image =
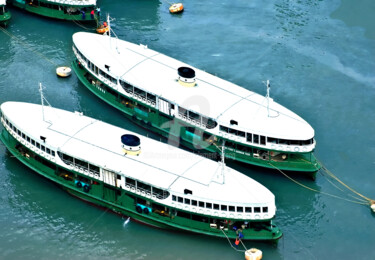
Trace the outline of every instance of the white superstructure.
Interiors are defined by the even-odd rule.
[[[70,112],[46,106],[19,102],[6,102],[1,105],[1,122],[14,137],[30,149],[46,159],[61,166],[73,169],[94,178],[139,194],[143,193],[159,203],[203,214],[246,219],[271,219],[275,214],[276,209],[274,195],[266,188],[257,182],[228,167],[224,168],[218,163],[166,144],[161,143],[139,135],[141,151],[138,156],[124,154],[120,137],[125,134],[137,135],[131,132],[85,116],[78,112]],[[168,192],[170,195],[162,199],[155,197],[140,189],[127,185],[126,178],[130,178],[137,181]],[[89,170],[72,164],[68,164],[61,157],[61,153],[93,166],[98,169],[96,174]],[[117,181],[107,179],[109,173],[113,173]],[[224,173],[226,178],[221,178]]]
[[[288,109],[275,102],[270,98],[265,97],[198,69],[192,67],[182,62],[152,50],[144,45],[138,45],[111,37],[82,32],[73,35],[74,51],[83,66],[92,71],[98,70],[98,78],[122,94],[129,96],[122,85],[126,82],[163,100],[152,105],[161,111],[181,119],[185,119],[179,108],[186,109],[199,115],[198,120],[193,121],[197,126],[205,129],[205,125],[200,118],[209,118],[217,122],[217,127],[208,130],[208,132],[237,141],[268,149],[297,152],[312,152],[315,147],[313,128],[303,119]],[[187,87],[180,83],[177,70],[182,67],[189,67],[194,69],[196,86],[192,87]],[[164,101],[175,107],[167,110],[163,108]],[[261,138],[265,140],[254,142],[255,138]],[[110,75],[111,80],[103,76],[105,74]],[[230,131],[240,133],[235,135]]]

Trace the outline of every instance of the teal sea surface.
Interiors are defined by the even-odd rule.
[[[141,44],[261,94],[266,95],[265,80],[271,80],[271,97],[309,122],[315,130],[317,145],[315,154],[324,165],[347,185],[367,197],[375,199],[375,18],[375,2],[371,0],[330,0],[276,0],[266,1],[192,0],[183,2],[186,11],[177,15],[169,14],[169,2],[162,0],[98,0],[103,14],[109,13],[113,19],[112,28],[120,39]],[[5,146],[0,144],[0,259],[230,259],[244,259],[244,254],[232,250],[227,240],[194,234],[156,229],[131,221],[124,226],[125,219],[87,204],[69,195],[52,183],[35,174],[7,152]],[[368,206],[359,204],[356,195],[319,173],[315,182],[296,174],[290,175],[299,185],[278,172],[228,161],[230,166],[263,184],[275,194],[277,209],[275,222],[284,233],[277,246],[258,242],[247,242],[247,248],[255,247],[263,251],[263,259],[375,259],[375,215]],[[52,106],[72,111],[81,111],[87,115],[156,139],[160,138],[125,119],[121,113],[98,99],[85,88],[74,75],[66,79],[58,78],[55,73],[56,66],[70,65],[74,57],[72,49],[72,35],[79,31],[94,31],[91,25],[47,19],[11,7],[12,17],[11,23],[6,30],[0,30],[0,102],[17,101],[40,103],[38,88],[41,82],[45,88],[44,94]]]

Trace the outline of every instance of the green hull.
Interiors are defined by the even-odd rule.
[[[142,196],[120,188],[114,187],[70,169],[55,164],[43,158],[29,149],[12,136],[6,129],[3,129],[0,138],[12,155],[24,164],[42,176],[52,181],[60,186],[71,194],[85,201],[110,210],[121,215],[128,216],[138,221],[155,227],[176,230],[187,231],[207,235],[219,237],[228,237],[235,240],[237,233],[228,226],[226,227],[225,231],[217,228],[212,228],[209,223],[211,223],[211,219],[206,216],[198,214],[194,214],[175,208],[169,208],[155,202]],[[269,221],[255,221],[249,222],[250,228],[243,229],[244,240],[277,241],[282,235],[281,231]],[[139,211],[139,205],[147,205],[149,212]],[[215,221],[220,221],[229,220],[215,217]],[[85,189],[82,183],[89,186],[89,189]],[[236,220],[232,219],[233,224]],[[77,185],[79,181],[81,185]]]
[[[202,155],[206,155],[211,158],[219,158],[217,146],[213,145],[209,145],[207,141],[212,140],[211,134],[201,131],[197,134],[194,130],[194,125],[189,125],[185,122],[177,118],[163,114],[153,107],[145,104],[137,104],[138,101],[130,97],[127,97],[117,92],[102,82],[99,82],[91,72],[86,71],[84,67],[78,65],[77,60],[75,60],[72,65],[73,69],[80,80],[89,90],[104,101],[123,112],[126,116],[138,124],[161,135],[176,141],[192,149],[197,149],[197,147],[205,147],[198,150]],[[290,171],[303,172],[315,178],[316,173],[321,167],[314,156],[313,152],[303,153],[283,152],[283,154],[287,154],[288,158],[286,160],[268,158],[261,158],[257,156],[255,150],[260,148],[247,147],[245,152],[242,144],[216,136],[218,146],[225,141],[226,144],[231,143],[231,147],[226,146],[225,154],[226,158],[257,166],[286,171]],[[274,150],[263,150],[270,153]]]
[[[7,27],[10,21],[11,17],[11,13],[8,11],[7,10],[4,14],[0,15],[0,26]]]
[[[39,1],[38,5],[33,4],[29,4],[26,0],[12,0],[11,4],[14,6],[22,9],[29,12],[46,17],[64,20],[68,20],[80,22],[94,22],[97,20],[97,16],[91,17],[90,12],[91,10],[95,10],[95,6],[86,6],[85,16],[79,11],[81,7],[74,6],[77,8],[77,11],[73,13],[67,13],[65,8],[75,7],[73,6],[67,6],[61,5],[60,7],[56,5],[56,7],[48,6],[41,6]]]

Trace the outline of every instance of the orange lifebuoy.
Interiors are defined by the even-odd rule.
[[[183,7],[184,8],[182,3],[175,3],[171,5],[169,9],[170,12],[173,13],[179,13],[183,11]]]

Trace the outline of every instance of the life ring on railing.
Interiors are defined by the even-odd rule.
[[[88,193],[90,189],[91,188],[87,185],[84,185],[83,188],[84,192]]]
[[[146,206],[143,210],[143,211],[145,214],[149,214],[150,212],[148,208]]]
[[[137,205],[136,207],[136,211],[139,213],[142,213],[142,209],[141,206]]]
[[[76,185],[78,188],[82,188],[82,183],[78,181],[76,184]]]

